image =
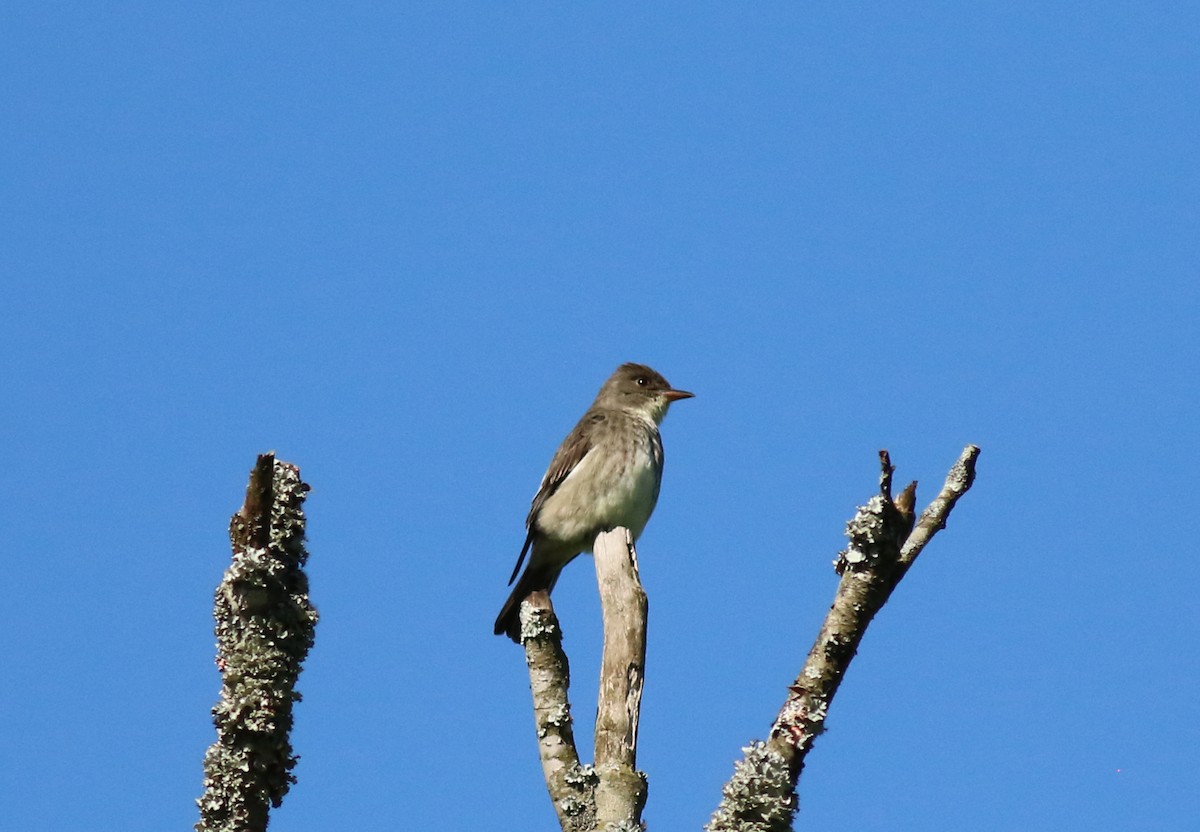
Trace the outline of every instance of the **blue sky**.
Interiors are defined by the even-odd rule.
[[[699,829],[743,744],[765,732],[829,605],[843,523],[873,491],[882,446],[926,502],[965,443],[980,444],[979,481],[869,631],[802,779],[799,829],[1190,830],[1200,812],[1200,670],[1187,497],[1194,489],[1200,306],[1200,12],[1187,3],[768,4],[431,4],[11,3],[3,11],[0,113],[0,542],[8,591],[0,615],[5,813],[14,830],[183,829],[192,825],[219,678],[212,663],[211,593],[228,561],[227,527],[257,453],[274,449],[314,486],[308,505],[313,598],[322,615],[297,711],[298,782],[272,829],[554,829],[536,757],[521,653],[489,630],[522,539],[522,518],[550,455],[617,363],[645,361],[697,397],[674,407],[663,429],[668,459],[661,503],[638,548],[652,613],[639,764],[649,773],[651,829]],[[577,560],[554,594],[571,653],[578,733],[589,746],[600,638],[593,573]]]

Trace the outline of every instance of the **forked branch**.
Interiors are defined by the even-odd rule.
[[[569,666],[561,645],[562,632],[547,593],[535,592],[521,604],[521,637],[529,670],[539,748],[545,782],[564,832],[592,832],[596,830],[639,830],[646,797],[646,779],[636,768],[636,748],[645,656],[647,601],[637,573],[636,554],[629,531],[621,527],[598,535],[594,551],[604,622],[604,643],[595,735],[596,765],[581,764],[575,743],[568,696]]]
[[[972,486],[979,447],[968,446],[950,471],[940,493],[914,525],[915,482],[893,501],[891,494],[892,465],[886,451],[881,452],[880,494],[870,499],[847,525],[848,547],[834,563],[841,579],[831,608],[802,669],[794,682],[765,742],[752,742],[723,791],[724,797],[707,827],[712,832],[789,832],[797,804],[795,788],[807,754],[824,725],[828,709],[870,621],[886,601],[925,545],[945,523],[956,502]]]

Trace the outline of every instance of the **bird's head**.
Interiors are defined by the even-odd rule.
[[[656,423],[661,422],[671,402],[692,397],[692,393],[672,388],[663,376],[648,366],[634,363],[627,363],[620,366],[602,387],[596,401],[597,405],[634,412],[651,419]]]

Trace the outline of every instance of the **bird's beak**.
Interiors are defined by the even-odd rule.
[[[685,391],[673,389],[663,392],[664,397],[670,402],[694,397],[693,393]]]

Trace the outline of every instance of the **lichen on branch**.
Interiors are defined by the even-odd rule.
[[[230,522],[233,559],[216,591],[214,613],[218,646],[217,664],[223,679],[220,701],[212,710],[218,738],[205,754],[204,794],[198,801],[201,816],[196,832],[259,832],[266,829],[270,807],[278,807],[295,779],[291,772],[296,763],[289,737],[293,722],[293,704],[301,698],[295,687],[303,661],[313,644],[317,613],[310,601],[306,574],[305,519],[302,507],[309,487],[301,481],[297,467],[261,454],[251,476],[244,505]]]

